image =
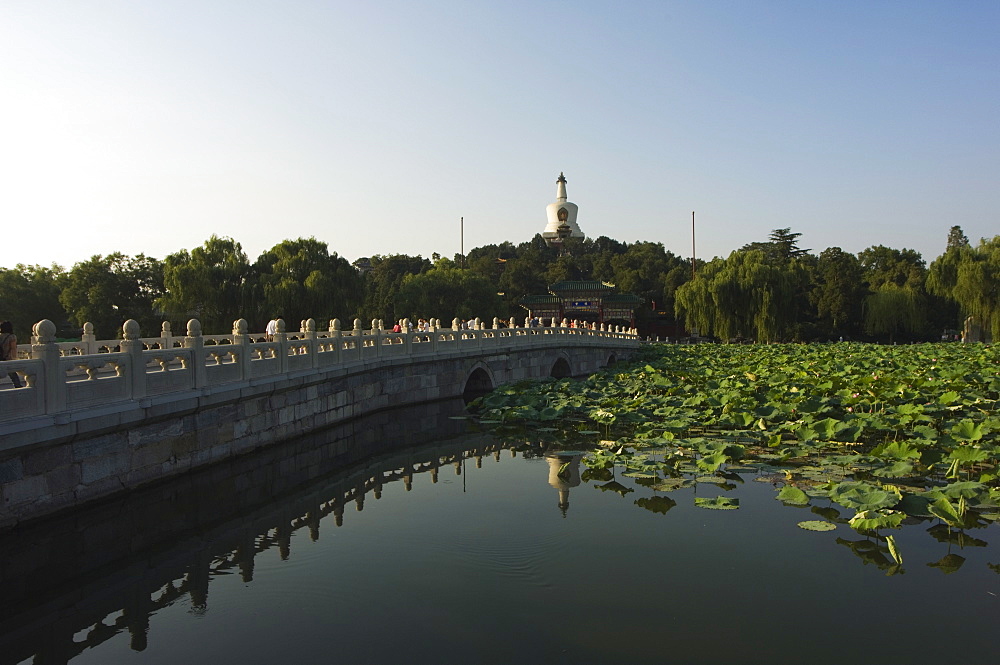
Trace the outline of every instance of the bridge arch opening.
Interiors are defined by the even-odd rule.
[[[572,377],[572,372],[569,363],[565,358],[560,357],[554,363],[550,372],[550,377],[558,379]]]
[[[466,381],[463,393],[463,399],[468,402],[487,394],[495,388],[492,378],[488,372],[481,367],[477,367],[470,374]]]
[[[609,355],[609,356],[606,363],[605,364],[606,367],[610,367],[616,364],[617,362],[617,358],[616,354],[613,353]]]

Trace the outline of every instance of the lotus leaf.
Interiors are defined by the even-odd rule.
[[[928,517],[933,516],[928,507],[935,500],[926,495],[910,494],[906,494],[895,508],[909,515],[921,517]]]
[[[941,519],[950,525],[955,526],[960,526],[963,521],[958,508],[950,502],[945,497],[941,497],[928,504],[928,510],[932,515]]]
[[[873,475],[878,477],[895,478],[901,478],[909,476],[912,474],[914,467],[910,462],[899,461],[889,465],[872,470]]]
[[[697,507],[720,510],[734,510],[739,508],[739,499],[723,496],[719,496],[714,498],[707,498],[697,497],[694,502]]]
[[[941,404],[946,405],[952,404],[958,400],[960,396],[957,392],[953,391],[950,391],[943,393],[939,396],[937,401]]]
[[[980,462],[989,458],[989,452],[969,445],[959,445],[950,452],[947,458],[960,463]]]
[[[890,490],[883,487],[878,487],[862,482],[845,482],[837,484],[831,491],[829,495],[832,500],[846,507],[855,509],[860,511],[884,508],[890,508],[896,505],[902,497],[898,490]]]
[[[710,472],[714,472],[715,471],[726,462],[729,461],[729,457],[721,452],[717,452],[703,457],[697,460],[697,465],[699,469]]]
[[[957,424],[952,428],[951,433],[956,439],[967,441],[979,441],[983,435],[983,425],[974,423],[970,420],[966,419]]]
[[[989,497],[989,488],[981,483],[965,481],[967,482],[956,482],[943,487],[938,490],[945,496],[954,499],[962,497],[975,501],[979,501]]]
[[[898,511],[884,510],[868,510],[859,512],[849,520],[849,525],[853,528],[859,531],[874,531],[881,528],[898,528],[906,514]]]
[[[902,565],[903,561],[902,555],[897,546],[894,536],[890,535],[886,537],[886,543],[890,554],[897,564]]]
[[[872,452],[873,456],[893,459],[902,461],[919,459],[921,454],[920,449],[908,442],[898,442],[894,441],[876,448]]]
[[[809,497],[804,491],[792,485],[785,485],[778,493],[776,497],[778,500],[788,504],[797,505],[807,505],[809,502]]]
[[[836,525],[828,522],[816,520],[810,520],[798,522],[797,526],[800,528],[811,531],[830,531],[836,529]]]

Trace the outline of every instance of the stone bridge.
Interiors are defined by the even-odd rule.
[[[19,347],[19,359],[0,363],[0,377],[15,371],[24,388],[7,383],[0,390],[0,530],[30,519],[137,487],[386,408],[484,392],[496,386],[531,378],[583,376],[631,355],[640,345],[634,331],[585,329],[562,323],[541,327],[491,328],[479,323],[465,330],[455,320],[449,329],[434,320],[427,331],[386,332],[377,321],[366,331],[356,319],[352,330],[343,330],[334,318],[326,331],[317,331],[314,320],[303,321],[299,333],[288,333],[280,320],[276,335],[250,334],[245,320],[239,319],[229,335],[203,335],[198,320],[189,321],[186,336],[173,336],[167,323],[158,337],[143,337],[135,320],[126,322],[121,340],[97,340],[87,325],[81,342],[56,343],[54,324],[45,320],[35,325],[32,344]]]

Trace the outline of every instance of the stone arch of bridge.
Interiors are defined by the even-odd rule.
[[[605,364],[605,367],[609,367],[615,365],[618,361],[616,353],[610,353]]]
[[[549,374],[550,377],[558,379],[572,377],[574,374],[571,361],[566,353],[559,351],[551,367]]]
[[[489,366],[482,362],[477,362],[470,369],[465,381],[463,391],[463,398],[469,401],[492,391],[497,385],[496,378]]]

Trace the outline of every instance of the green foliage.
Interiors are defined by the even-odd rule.
[[[363,276],[364,286],[364,300],[361,316],[363,320],[381,319],[387,323],[396,321],[407,316],[402,310],[397,311],[396,296],[405,278],[410,275],[417,275],[431,268],[431,262],[419,256],[411,256],[398,254],[385,256],[377,255],[370,257],[371,270]]]
[[[667,345],[648,350],[636,364],[616,366],[583,380],[527,382],[498,391],[474,405],[482,417],[495,422],[522,413],[517,427],[501,426],[504,436],[538,436],[543,410],[552,408],[559,416],[546,422],[554,440],[584,450],[600,431],[604,446],[584,456],[584,463],[615,483],[604,488],[616,491],[674,492],[711,483],[733,490],[747,472],[778,487],[774,497],[788,505],[805,506],[822,500],[857,512],[849,521],[839,516],[842,508],[809,506],[828,522],[847,523],[866,534],[928,520],[942,521],[927,534],[962,547],[981,542],[964,532],[1000,520],[1000,448],[998,444],[1000,383],[996,376],[1000,349],[982,345],[927,344],[896,347],[852,344],[816,345]],[[842,541],[864,562],[874,564],[891,575],[902,573],[902,556],[893,539],[884,542]],[[697,498],[698,507],[719,507],[720,499]]]
[[[849,525],[856,530],[861,531],[876,531],[882,528],[898,528],[905,517],[905,513],[899,511],[889,510],[878,510],[871,509],[858,512],[849,522]]]
[[[918,334],[924,325],[924,301],[919,292],[913,289],[898,286],[891,281],[882,285],[864,300],[864,325],[866,332],[879,337],[887,338],[890,342],[900,338],[912,337]]]
[[[690,329],[696,329],[703,335],[713,335],[725,340],[747,337],[763,342],[773,342],[791,338],[807,295],[809,281],[810,263],[801,258],[792,258],[785,262],[769,261],[766,252],[758,249],[734,251],[727,259],[715,259],[701,268],[696,278],[677,288],[675,295],[675,309],[677,317]]]
[[[248,314],[248,293],[251,277],[251,266],[239,243],[229,238],[222,238],[214,235],[202,245],[190,252],[183,250],[166,257],[163,263],[165,295],[157,300],[156,305],[173,322],[182,323],[191,318],[198,318],[205,331],[225,331],[231,328],[233,321]]]
[[[814,277],[814,284],[810,296],[820,320],[824,323],[824,327],[834,336],[855,336],[860,333],[861,306],[867,291],[863,283],[861,263],[857,258],[838,247],[825,249],[818,257]]]
[[[253,266],[258,279],[253,290],[254,302],[258,304],[254,317],[261,328],[269,318],[279,316],[285,320],[289,330],[298,330],[300,320],[315,318],[318,325],[332,318],[350,319],[358,312],[361,302],[361,278],[356,269],[335,253],[330,254],[326,244],[313,238],[294,240],[285,240],[262,254]]]
[[[42,266],[18,264],[14,269],[0,269],[0,321],[9,320],[14,324],[14,332],[21,344],[29,342],[33,324],[43,319],[49,319],[60,327],[69,319],[59,299],[60,292],[66,279],[63,269],[57,265],[47,268]]]
[[[164,294],[162,262],[140,254],[133,257],[116,252],[106,256],[96,255],[87,261],[75,264],[65,278],[59,300],[74,323],[80,326],[87,322],[94,323],[97,338],[114,338],[120,336],[123,323],[130,318],[138,321],[144,335],[159,335],[162,318],[155,312],[154,303]]]
[[[775,498],[785,503],[793,505],[807,505],[809,502],[809,497],[803,490],[791,485],[784,485]]]
[[[431,269],[418,275],[409,275],[405,277],[396,298],[396,312],[412,319],[434,317],[442,319],[442,323],[448,325],[454,317],[464,320],[478,316],[485,318],[500,315],[502,304],[495,283],[470,271],[458,267],[447,259],[440,259]]]
[[[836,525],[829,522],[816,520],[809,520],[807,521],[802,521],[797,524],[798,527],[805,530],[822,532],[836,530]]]
[[[701,508],[717,510],[734,510],[739,508],[739,499],[723,496],[719,496],[714,498],[695,497],[694,501],[694,505]]]
[[[1000,339],[1000,236],[995,236],[991,239],[984,239],[974,248],[965,243],[950,241],[946,253],[931,263],[926,286],[930,292],[947,298],[958,304],[964,316],[970,317],[995,339]]]

